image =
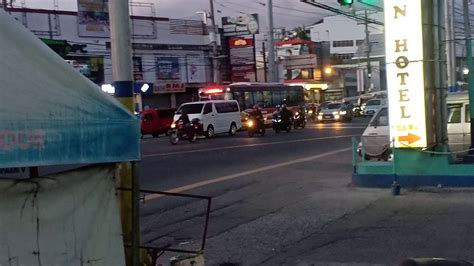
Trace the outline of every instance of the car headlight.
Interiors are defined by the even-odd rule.
[[[173,129],[176,128],[176,124],[177,123],[173,122],[170,127]]]
[[[319,120],[322,120],[324,118],[322,117],[324,116],[320,115],[318,117]]]
[[[340,118],[340,115],[338,114],[337,113],[334,117],[336,120]]]
[[[347,113],[347,111],[341,111],[340,110],[339,115],[346,115]]]
[[[340,114],[339,113],[338,111],[335,111],[331,114],[336,115]]]

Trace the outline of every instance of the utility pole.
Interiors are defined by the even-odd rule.
[[[221,81],[220,69],[218,57],[217,35],[217,31],[215,19],[214,2],[213,0],[209,0],[210,4],[211,14],[210,18],[211,20],[211,24],[212,30],[211,28],[210,36],[212,48],[212,56],[213,76],[213,82],[217,84],[219,84]]]
[[[368,79],[367,86],[367,91],[365,92],[369,92],[372,83],[371,80],[372,71],[371,70],[371,64],[370,60],[371,46],[369,37],[368,20],[368,13],[366,9],[365,12],[365,37],[366,45],[367,45],[366,49],[367,57],[366,55],[367,65],[367,81]]]
[[[474,132],[474,67],[472,55],[472,45],[470,24],[469,17],[470,16],[469,11],[469,0],[463,0],[464,24],[465,37],[466,45],[466,55],[467,63],[469,71],[468,76],[469,99],[470,107],[470,116],[471,120],[470,125],[470,132]],[[473,149],[474,147],[474,134],[470,134],[471,136],[471,143],[470,148]],[[470,150],[469,153],[470,155],[474,155],[474,150]]]
[[[128,0],[114,0],[108,2],[110,27],[111,49],[113,83],[115,90],[115,96],[130,112],[134,111],[133,85],[132,54],[130,20]],[[138,199],[139,191],[139,181],[137,173],[137,164],[134,162],[122,162],[118,183],[123,190],[119,194],[121,214],[123,240],[125,245],[126,265],[138,265],[139,261],[139,238],[140,234],[139,223],[139,203]]]
[[[268,31],[268,68],[269,78],[268,78],[270,82],[277,82],[278,77],[276,75],[275,54],[274,42],[273,25],[273,5],[272,0],[267,0],[266,7],[267,5],[267,9]]]
[[[264,81],[267,82],[268,82],[267,73],[268,75],[267,60],[266,53],[266,49],[265,42],[263,42],[262,45],[263,64],[264,72]]]
[[[8,0],[2,0],[2,4],[3,8],[6,12],[8,12],[7,1]]]

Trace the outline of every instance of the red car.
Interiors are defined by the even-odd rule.
[[[142,136],[150,133],[153,137],[157,137],[161,134],[166,134],[167,136],[176,110],[174,107],[169,109],[152,109],[144,110],[141,115],[141,132]]]

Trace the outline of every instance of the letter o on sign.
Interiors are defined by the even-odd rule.
[[[398,68],[402,69],[407,67],[409,63],[408,58],[405,56],[399,56],[396,60],[396,62],[395,62]]]

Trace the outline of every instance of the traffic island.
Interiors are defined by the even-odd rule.
[[[433,152],[416,149],[394,149],[392,161],[368,161],[356,162],[354,159],[354,171],[352,175],[352,180],[355,185],[362,187],[379,187],[390,188],[395,181],[403,188],[410,187],[408,188],[430,186],[457,187],[474,187],[474,164],[455,164],[451,154]]]

